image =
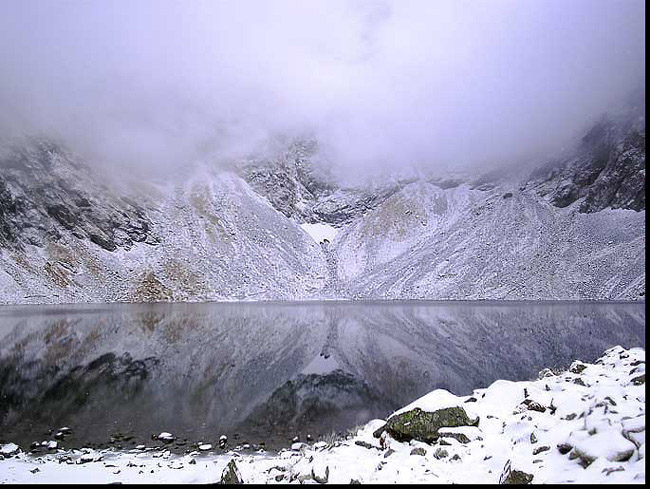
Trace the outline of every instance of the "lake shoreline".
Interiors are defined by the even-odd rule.
[[[513,382],[500,380],[467,396],[456,396],[444,390],[435,390],[394,413],[388,422],[375,419],[347,437],[308,444],[298,442],[276,454],[266,453],[249,454],[232,451],[222,454],[195,452],[180,457],[165,449],[135,450],[59,450],[51,454],[35,456],[19,451],[9,456],[12,446],[4,445],[0,451],[7,452],[7,458],[0,461],[0,483],[41,482],[219,482],[223,478],[239,478],[245,483],[302,482],[359,482],[456,483],[513,481],[539,483],[601,482],[641,483],[645,481],[645,349],[613,347],[592,364],[575,361],[566,372],[543,370],[537,380]],[[439,428],[434,440],[423,441],[421,433],[401,433],[394,420],[418,408],[427,413],[455,407],[465,410],[469,420],[466,425]]]

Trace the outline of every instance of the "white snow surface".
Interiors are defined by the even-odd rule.
[[[306,231],[318,244],[322,243],[326,240],[332,243],[337,234],[338,230],[330,224],[322,223],[303,223],[301,225],[302,229]]]
[[[479,416],[478,428],[460,427],[444,431],[469,434],[470,442],[465,444],[445,436],[448,445],[398,442],[385,433],[382,444],[372,433],[386,422],[375,419],[343,439],[298,446],[275,453],[231,451],[224,453],[194,451],[185,455],[173,455],[165,449],[126,450],[59,450],[48,455],[36,456],[21,452],[0,461],[0,483],[109,483],[201,483],[218,482],[228,462],[234,460],[245,483],[305,482],[349,483],[353,480],[366,483],[498,483],[506,467],[533,475],[532,483],[645,483],[645,386],[639,378],[645,371],[645,350],[640,348],[626,349],[618,346],[608,350],[593,364],[580,364],[584,369],[573,368],[557,375],[548,374],[539,380],[520,382],[497,381],[485,389],[475,390],[471,396],[458,397],[446,391],[434,391],[395,413],[416,407],[431,410],[452,406],[463,406],[470,417]],[[536,402],[545,411],[528,409],[525,400]],[[0,447],[0,453],[12,453],[16,447],[9,444]]]

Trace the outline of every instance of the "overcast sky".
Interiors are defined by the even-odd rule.
[[[484,0],[306,1],[256,0],[208,1],[122,0],[116,1],[6,0],[0,1],[0,128],[4,134],[39,133],[62,138],[74,149],[107,164],[122,162],[153,165],[180,165],[218,153],[245,152],[272,134],[315,133],[341,166],[368,169],[420,164],[431,167],[512,160],[563,145],[592,119],[620,102],[631,89],[645,81],[645,6],[642,0]]]

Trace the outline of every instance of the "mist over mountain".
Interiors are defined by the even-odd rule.
[[[142,0],[129,3],[4,1],[0,8],[0,104],[0,303],[158,301],[352,299],[639,299],[645,298],[645,5],[639,1],[449,2],[151,2]]]
[[[4,137],[34,135],[58,141],[93,164],[123,171],[173,172],[200,161],[233,162],[278,137],[318,139],[337,178],[410,171],[415,174],[442,169],[488,168],[548,157],[574,141],[605,112],[615,111],[629,91],[645,83],[645,4],[641,1],[513,1],[473,2],[455,1],[328,1],[312,2],[274,1],[179,2],[139,0],[126,3],[90,2],[43,2],[30,0],[3,2],[0,8],[0,60],[3,74],[0,80],[0,131]]]

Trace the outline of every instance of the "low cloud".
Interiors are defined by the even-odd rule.
[[[206,158],[227,158],[246,153],[273,135],[316,135],[340,170],[360,172],[413,166],[430,169],[513,162],[566,145],[595,118],[614,107],[645,78],[645,6],[642,0],[624,0],[360,1],[243,1],[66,1],[4,0],[0,5],[0,128],[5,135],[28,133],[57,137],[95,162],[170,169]]]

